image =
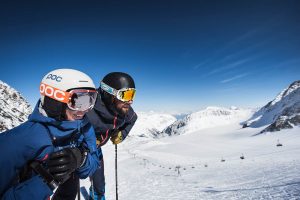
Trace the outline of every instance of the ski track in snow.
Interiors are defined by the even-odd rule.
[[[296,200],[300,199],[300,139],[299,128],[291,133],[276,133],[255,137],[247,137],[239,138],[240,146],[233,146],[239,143],[229,143],[233,139],[228,136],[228,148],[226,148],[226,139],[223,140],[223,144],[216,142],[220,145],[215,146],[216,153],[218,149],[225,155],[225,162],[221,162],[220,157],[217,153],[211,154],[203,159],[201,155],[207,150],[211,150],[211,143],[198,148],[193,146],[193,144],[189,144],[196,151],[189,156],[180,155],[181,149],[178,139],[165,139],[156,141],[142,142],[130,142],[119,145],[118,164],[119,188],[119,199],[134,200],[149,200],[153,199],[167,200],[171,199],[178,200],[184,199],[188,200],[231,199],[288,199]],[[114,160],[114,146],[110,145],[106,145],[103,149],[105,161],[105,170],[107,186],[106,189],[106,199],[115,199]],[[171,149],[170,152],[161,147],[173,144],[179,145],[178,150]],[[283,147],[277,147],[273,144],[278,138],[285,143]],[[81,182],[88,188],[90,183],[87,179]],[[246,155],[244,160],[239,159],[240,151]],[[184,137],[181,144],[186,143]],[[185,153],[190,152],[186,148]],[[207,163],[207,167],[203,166]]]

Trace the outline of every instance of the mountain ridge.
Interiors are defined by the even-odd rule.
[[[28,117],[32,111],[32,109],[30,105],[24,97],[16,90],[7,84],[0,80],[0,132],[2,132],[13,128],[19,125],[24,122],[28,119]]]

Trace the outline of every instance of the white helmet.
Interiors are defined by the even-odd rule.
[[[95,89],[95,86],[91,78],[86,74],[80,71],[72,69],[58,69],[52,71],[45,75],[41,82],[40,86],[41,100],[42,104],[44,101],[44,97],[47,96],[58,101],[59,101],[63,102],[63,92],[76,88],[88,88]]]
[[[70,102],[72,93],[68,92],[75,89],[84,89],[93,90],[93,95],[92,99],[95,101],[95,92],[96,94],[95,86],[92,80],[89,76],[82,72],[77,70],[71,69],[58,69],[52,71],[45,75],[41,82],[40,86],[41,100],[42,105],[48,116],[61,120],[60,116],[64,114],[65,109],[66,109],[68,105],[70,109],[77,110],[71,104],[75,102]],[[91,108],[93,105],[96,102],[91,102]]]

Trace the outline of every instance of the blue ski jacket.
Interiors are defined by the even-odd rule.
[[[0,150],[1,154],[0,159],[0,199],[7,200],[16,199],[20,200],[24,199],[33,200],[38,200],[47,199],[53,192],[39,175],[34,174],[29,178],[22,182],[19,179],[19,174],[30,161],[37,160],[41,162],[45,161],[51,153],[66,147],[77,146],[82,145],[89,150],[85,164],[80,168],[76,170],[76,172],[80,178],[85,178],[93,174],[100,165],[99,159],[98,158],[101,153],[96,147],[96,137],[93,129],[87,120],[63,121],[56,121],[55,119],[43,116],[39,111],[40,100],[30,116],[28,121],[12,129],[0,134]]]

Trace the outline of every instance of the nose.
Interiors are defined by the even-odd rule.
[[[126,102],[127,104],[131,105],[133,102],[131,99],[130,101]]]

